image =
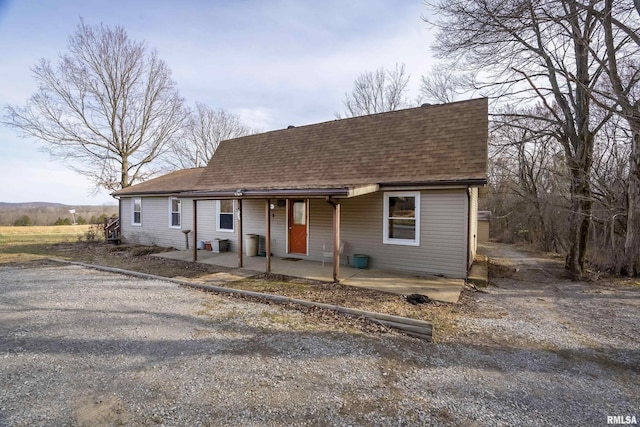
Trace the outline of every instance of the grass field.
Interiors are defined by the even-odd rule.
[[[34,260],[52,255],[48,249],[53,244],[57,243],[77,241],[84,238],[91,225],[70,225],[68,226],[30,226],[22,227],[0,226],[0,263],[17,262],[22,262]]]

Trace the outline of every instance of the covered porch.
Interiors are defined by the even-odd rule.
[[[202,191],[186,193],[180,196],[192,199],[193,230],[186,231],[185,235],[191,234],[192,245],[191,252],[191,261],[208,262],[200,259],[201,251],[198,250],[199,229],[198,216],[198,204],[207,201],[231,201],[233,208],[228,208],[232,212],[227,220],[233,225],[229,228],[236,236],[235,258],[229,255],[221,255],[220,259],[225,259],[223,266],[242,268],[264,272],[284,274],[303,277],[298,274],[280,273],[275,264],[279,264],[281,260],[295,262],[299,260],[307,260],[310,253],[311,237],[309,221],[311,199],[331,207],[331,231],[322,235],[323,245],[322,256],[330,254],[332,261],[329,265],[330,277],[325,277],[323,271],[321,280],[329,280],[337,283],[346,275],[341,272],[340,256],[342,251],[341,230],[341,200],[376,192],[380,189],[378,184],[363,185],[332,188],[312,188],[268,190]],[[263,222],[259,231],[264,237],[264,251],[265,256],[259,266],[253,263],[243,247],[247,220],[254,228],[258,222]],[[280,234],[275,237],[281,242],[285,241],[285,246],[279,248],[280,253],[291,254],[291,257],[274,258],[273,233],[276,203],[281,203],[286,211],[285,219],[279,217]],[[252,202],[251,214],[247,216],[245,207]],[[261,205],[258,211],[254,208]]]
[[[348,286],[361,287],[386,292],[404,295],[417,294],[425,295],[434,300],[453,303],[457,302],[464,283],[464,279],[457,279],[372,269],[358,269],[348,265],[340,265],[340,284]],[[271,256],[269,261],[264,257],[254,257],[244,256],[242,269],[252,271],[257,274],[267,271],[267,263],[270,262],[270,272],[290,276],[329,282],[334,280],[335,269],[331,261],[325,263],[294,257],[283,257]],[[238,268],[238,254],[233,252],[214,253],[209,251],[199,250],[197,254],[197,261],[203,263],[231,268]],[[160,253],[155,256],[184,261],[193,261],[193,252],[185,250]]]

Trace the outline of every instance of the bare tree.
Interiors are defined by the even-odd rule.
[[[373,72],[366,72],[362,74],[355,80],[353,89],[351,93],[346,93],[343,102],[345,109],[344,116],[348,117],[352,117],[396,110],[407,107],[410,103],[406,97],[406,89],[411,75],[406,75],[405,64],[396,64],[394,70],[387,70],[382,67]],[[341,117],[340,113],[336,113],[337,118]]]
[[[442,0],[431,4],[439,19],[431,23],[439,28],[435,49],[441,57],[454,59],[469,71],[481,69],[482,73],[475,87],[486,94],[516,103],[540,103],[547,112],[537,120],[554,123],[553,137],[562,145],[570,178],[571,211],[568,217],[570,242],[566,266],[578,276],[584,271],[592,212],[592,200],[590,176],[593,159],[594,136],[609,117],[594,121],[591,112],[590,90],[598,82],[603,71],[601,65],[593,62],[592,50],[600,46],[594,23],[596,18],[592,12],[579,8],[573,0],[555,0],[545,1],[517,0],[509,2],[498,0]]]
[[[206,164],[214,153],[221,141],[248,135],[253,133],[252,129],[242,123],[239,116],[222,109],[215,110],[201,103],[196,103],[196,110],[192,112],[183,138],[172,146],[173,155],[171,163],[174,167],[185,168],[198,167],[202,164]]]
[[[619,116],[614,116],[597,136],[594,152],[594,163],[592,173],[594,204],[594,218],[591,255],[590,260],[598,270],[605,270],[615,272],[626,271],[627,263],[624,251],[624,244],[626,233],[629,165],[631,150],[629,142],[629,130],[624,119]]]
[[[426,100],[441,103],[455,102],[468,86],[468,80],[469,76],[455,71],[455,65],[448,63],[442,62],[434,64],[429,73],[421,77],[421,86],[420,90]]]
[[[21,136],[45,143],[44,149],[54,157],[61,159],[72,169],[90,178],[98,188],[113,190],[126,187],[144,179],[155,172],[150,165],[160,162],[184,125],[186,116],[183,105],[168,67],[145,43],[131,40],[122,27],[109,28],[103,25],[92,27],[81,21],[74,34],[69,39],[68,52],[59,56],[55,64],[44,58],[32,69],[39,89],[27,102],[25,107],[11,106],[6,107],[5,123],[17,130]]]
[[[546,128],[547,124],[531,117],[544,114],[544,108],[538,107],[520,111],[521,117],[508,123],[494,123],[492,131],[490,168],[491,172],[490,189],[492,196],[489,202],[495,209],[497,231],[510,241],[521,240],[537,245],[540,250],[564,250],[567,246],[560,213],[568,212],[568,190],[563,148],[552,135],[552,129]]]
[[[625,255],[627,259],[625,269],[629,275],[640,275],[640,72],[640,34],[637,30],[640,25],[640,1],[620,0],[615,3],[611,0],[577,3],[579,7],[597,17],[600,24],[606,48],[603,52],[592,48],[592,53],[605,71],[610,83],[600,90],[596,87],[592,94],[596,102],[625,119],[631,131],[631,148],[630,152],[627,197]]]

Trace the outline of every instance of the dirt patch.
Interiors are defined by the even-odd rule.
[[[78,426],[85,427],[90,427],[98,425],[129,425],[132,420],[131,414],[127,410],[124,403],[117,396],[111,395],[101,397],[81,399],[76,403],[77,407],[74,412],[76,422]]]
[[[99,242],[73,242],[69,243],[58,243],[49,246],[47,252],[53,257],[110,267],[118,268],[173,278],[177,277],[194,278],[213,273],[231,271],[229,268],[198,263],[194,263],[149,256],[154,254],[173,250],[156,246],[124,245],[109,245]]]
[[[515,274],[517,270],[513,267],[507,266],[491,262],[489,264],[489,277],[490,283],[493,279],[506,278],[512,278]]]

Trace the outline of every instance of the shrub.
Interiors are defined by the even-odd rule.
[[[29,226],[33,225],[33,224],[29,216],[28,215],[24,215],[19,218],[14,222],[14,226]]]
[[[93,242],[97,240],[102,234],[103,232],[103,228],[99,224],[95,224],[90,226],[88,230],[86,231],[84,236],[86,241],[89,242]]]

